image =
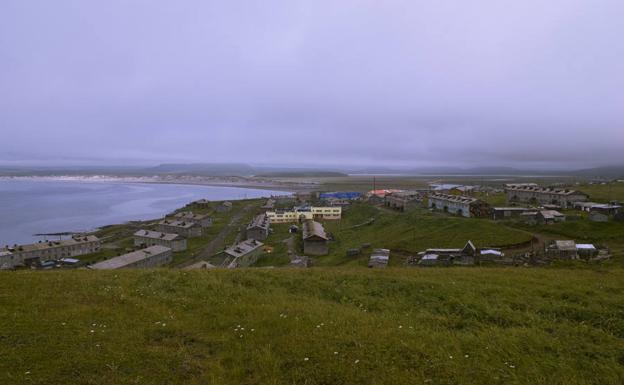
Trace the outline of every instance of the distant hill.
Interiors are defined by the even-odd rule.
[[[250,165],[234,163],[194,163],[192,164],[162,164],[155,167],[147,168],[140,171],[145,173],[160,174],[183,174],[190,175],[213,176],[251,176],[256,172]]]
[[[340,172],[332,171],[321,171],[310,170],[306,171],[278,171],[263,173],[255,176],[262,177],[272,178],[287,177],[348,177],[348,174]]]

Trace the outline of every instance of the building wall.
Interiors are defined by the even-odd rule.
[[[62,245],[64,244],[55,245],[53,241],[51,246],[44,248],[35,250],[23,251],[19,251],[19,246],[12,252],[13,256],[12,258],[8,258],[7,261],[11,261],[11,267],[22,264],[27,260],[31,259],[50,260],[58,260],[67,257],[74,257],[97,252],[100,246],[100,240],[96,241],[91,241],[70,245]]]
[[[459,215],[459,214],[465,217],[471,217],[470,204],[466,203],[451,201],[440,199],[430,197],[428,204],[429,208],[434,208],[438,210],[442,210],[446,207],[446,211],[453,214]]]
[[[253,228],[248,228],[246,231],[246,235],[248,239],[254,239],[259,241],[263,241],[267,238],[269,233],[267,228],[255,227],[251,227]]]
[[[149,257],[136,262],[132,264],[127,265],[127,267],[132,268],[151,268],[161,266],[170,263],[172,260],[172,252],[173,251],[169,250],[160,254],[152,255]]]
[[[321,240],[304,240],[304,254],[306,254],[318,256],[323,255],[327,255],[329,251],[328,242]]]
[[[230,263],[230,267],[246,267],[250,266],[255,263],[263,252],[263,247],[259,247],[246,254],[234,258],[232,262]]]
[[[532,191],[520,191],[508,189],[506,191],[508,202],[536,202],[542,204],[552,204],[559,205],[563,207],[572,207],[574,202],[583,201],[587,200],[587,196],[583,194],[577,194],[565,195],[548,192]]]
[[[180,235],[188,238],[197,237],[202,235],[202,228],[198,225],[190,227],[184,227],[176,226],[168,224],[158,224],[157,231],[165,233],[171,233]]]
[[[341,219],[342,208],[338,207],[326,206],[328,207],[312,207],[310,211],[295,211],[297,210],[279,212],[277,211],[267,211],[266,214],[270,223],[292,223],[312,219],[337,220]]]
[[[155,245],[159,245],[171,248],[174,252],[183,251],[187,249],[187,243],[186,239],[181,239],[170,241],[165,239],[145,237],[134,235],[134,245],[137,247],[144,245],[148,247]]]

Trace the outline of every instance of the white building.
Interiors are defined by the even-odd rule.
[[[279,210],[267,211],[266,214],[269,219],[270,223],[285,223],[302,222],[306,220],[337,220],[341,219],[342,208],[338,206],[316,207],[307,207],[296,207],[291,210]]]

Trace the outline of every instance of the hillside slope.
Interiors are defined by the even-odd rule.
[[[488,384],[621,384],[624,380],[624,270],[493,269],[392,269],[377,271],[350,269],[200,271],[188,272],[167,270],[129,271],[4,272],[0,274],[0,383],[7,384]]]

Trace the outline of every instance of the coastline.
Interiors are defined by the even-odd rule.
[[[217,177],[189,176],[185,175],[173,176],[169,175],[165,176],[156,175],[152,176],[140,176],[132,177],[108,175],[50,175],[48,176],[0,176],[0,182],[5,181],[45,181],[98,183],[96,182],[115,183],[167,184],[221,187],[230,187],[282,191],[290,193],[312,191],[318,189],[319,184],[310,182],[306,183],[288,182],[276,181],[271,179],[250,177]]]

